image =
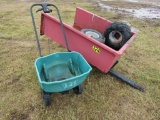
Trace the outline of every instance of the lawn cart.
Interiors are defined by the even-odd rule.
[[[87,28],[96,30],[103,34],[107,27],[112,24],[112,22],[94,14],[81,8],[77,7],[76,10],[74,21],[73,25],[70,25],[63,23],[65,31],[66,31],[66,36],[68,40],[69,47],[69,51],[76,51],[82,54],[84,57],[89,63],[105,73],[109,73],[116,77],[125,82],[131,86],[141,91],[144,91],[144,88],[138,84],[112,69],[118,62],[118,61],[120,57],[136,37],[138,33],[132,32],[131,31],[131,36],[129,40],[117,51],[106,45],[92,38],[87,36],[81,32],[82,30]],[[63,39],[63,34],[62,36],[61,30],[60,21],[53,16],[47,13],[43,12],[41,14],[41,19],[40,34],[48,36],[48,37],[65,47],[67,47]]]

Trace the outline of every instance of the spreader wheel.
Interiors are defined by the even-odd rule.
[[[49,106],[51,103],[51,96],[48,94],[47,94],[43,96],[43,101],[45,106]]]
[[[77,95],[82,93],[83,91],[83,84],[80,84],[74,88],[73,89],[74,93],[77,94]]]
[[[43,90],[42,91],[43,102],[45,106],[49,106],[51,103],[51,95]]]

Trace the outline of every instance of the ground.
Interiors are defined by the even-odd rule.
[[[159,45],[160,32],[159,19],[147,19],[143,20],[132,17],[121,16],[117,13],[113,11],[101,11],[94,2],[83,0],[74,1],[74,0],[63,1],[54,0],[52,3],[56,4],[60,10],[63,21],[68,24],[72,24],[74,19],[75,9],[78,6],[111,21],[126,21],[139,31],[138,36],[128,48],[119,61],[119,64],[114,69],[142,85],[146,87],[146,92],[141,92],[116,79],[116,78],[102,72],[94,67],[91,73],[85,81],[84,84],[84,92],[80,95],[75,95],[71,90],[69,94],[63,95],[56,93],[52,95],[52,105],[48,107],[44,107],[41,95],[40,86],[35,70],[34,63],[35,59],[39,57],[29,9],[34,2],[29,0],[25,1],[24,0],[18,1],[4,0],[0,0],[0,67],[0,99],[0,120],[22,120],[20,119],[29,120],[53,120],[51,119],[60,120],[86,120],[84,119],[95,120],[156,120],[160,119],[160,78],[159,80],[160,72],[160,43]],[[42,35],[41,40],[42,50],[44,55],[55,52],[66,51],[65,48],[46,37]],[[40,13],[35,15],[36,23],[40,23]],[[120,1],[118,5],[122,6]],[[153,25],[153,21],[157,23]],[[115,2],[111,3],[115,5]]]

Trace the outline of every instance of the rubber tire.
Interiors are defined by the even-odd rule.
[[[51,103],[51,94],[46,92],[43,90],[42,91],[43,102],[45,106],[49,106]]]
[[[91,29],[83,29],[80,31],[86,35],[86,32],[93,32],[99,35],[99,37],[97,38],[91,37],[94,39],[102,43],[104,43],[105,42],[104,37],[101,33],[95,30]]]
[[[80,84],[74,88],[73,89],[74,93],[78,95],[82,93],[83,91],[83,84]]]
[[[43,101],[45,106],[49,106],[51,103],[51,96],[49,94],[45,94],[43,97]]]
[[[114,49],[115,50],[119,50],[130,38],[132,34],[131,32],[131,28],[126,24],[121,22],[115,22],[111,24],[106,28],[106,29],[104,33],[105,41],[105,45],[106,45]],[[109,37],[110,35],[113,31],[117,31],[117,32],[121,33],[122,39],[122,41],[118,43],[113,43]]]

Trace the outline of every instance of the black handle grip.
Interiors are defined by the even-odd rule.
[[[50,6],[50,4],[46,3],[41,3],[43,10],[44,13],[49,13],[53,11],[46,6]]]
[[[36,12],[42,11],[42,9],[44,13],[48,13],[52,12],[52,9],[48,8],[48,6],[52,6],[50,4],[46,3],[38,3],[40,4],[36,4],[32,5],[32,7],[37,6],[41,6],[43,8],[39,8]]]

